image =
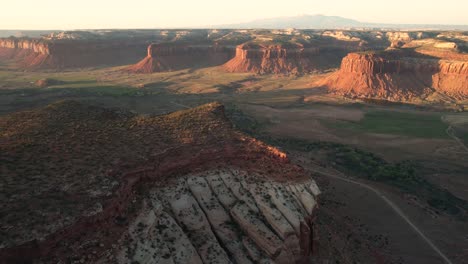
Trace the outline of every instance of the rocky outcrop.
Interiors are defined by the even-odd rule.
[[[397,48],[401,47],[407,43],[411,42],[412,40],[421,39],[429,37],[430,34],[429,34],[425,32],[413,32],[398,31],[394,32],[386,32],[385,35],[386,39],[391,43],[391,47],[396,48]]]
[[[222,170],[212,170],[179,178],[169,185],[153,188],[149,199],[145,201],[145,208],[130,226],[128,239],[120,249],[118,262],[123,263],[155,261],[159,259],[169,259],[177,263],[188,263],[189,259],[196,262],[211,263],[289,263],[300,262],[307,254],[312,254],[314,249],[314,231],[310,221],[315,213],[318,192],[315,183],[310,179],[300,182],[273,182],[267,177],[232,168],[226,168]],[[163,239],[156,234],[172,234],[173,239]],[[184,262],[175,261],[182,256],[186,256]],[[157,221],[162,218],[166,224],[162,224]],[[181,249],[173,245],[186,245]]]
[[[57,69],[87,67],[91,67],[103,65],[116,65],[129,63],[145,56],[142,51],[146,45],[144,41],[118,40],[107,41],[89,40],[63,40],[51,41],[35,39],[22,39],[10,38],[8,39],[0,39],[0,60],[9,60],[14,62],[21,68],[32,70],[45,69]]]
[[[251,72],[259,74],[301,74],[311,72],[320,68],[318,64],[314,59],[320,52],[318,48],[311,47],[307,48],[299,44],[292,44],[284,45],[280,44],[274,45],[269,45],[249,43],[240,45],[236,49],[236,56],[222,67],[229,72]]]
[[[189,68],[200,67],[206,67],[222,65],[232,57],[232,49],[228,47],[223,47],[216,45],[203,44],[199,45],[194,45],[175,43],[167,43],[165,44],[151,44],[147,49],[147,57],[138,63],[126,69],[128,71],[138,73],[147,73],[173,71]]]
[[[455,98],[468,98],[468,61],[458,61],[448,60],[432,57],[409,57],[389,52],[380,54],[370,53],[354,53],[350,54],[343,59],[340,70],[328,77],[324,80],[319,82],[319,85],[328,87],[330,91],[350,97],[359,97],[385,99],[398,101],[401,100],[409,100],[416,97],[423,97],[435,91],[446,94]]]

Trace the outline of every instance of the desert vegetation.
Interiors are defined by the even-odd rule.
[[[261,132],[265,126],[235,107],[231,107],[228,112],[235,125],[243,131],[283,149],[297,151],[315,153],[326,153],[324,163],[328,166],[334,167],[348,175],[374,181],[381,182],[391,185],[404,192],[416,195],[422,199],[429,205],[441,212],[457,216],[461,219],[465,219],[468,208],[468,202],[455,196],[448,191],[439,187],[425,179],[417,161],[408,160],[395,163],[388,162],[373,153],[350,146],[329,142],[312,142],[295,138],[284,138],[272,137]],[[424,117],[398,113],[376,112],[369,117],[360,128],[365,127],[372,132],[401,133],[410,136],[448,137],[445,133],[446,128],[437,116],[430,116]],[[429,130],[432,134],[423,133]]]

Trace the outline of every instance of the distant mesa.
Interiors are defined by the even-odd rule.
[[[125,69],[128,71],[138,73],[148,73],[174,71],[190,68],[205,67],[217,66],[221,65],[230,59],[232,55],[232,49],[214,44],[199,44],[177,43],[168,43],[152,44],[147,47],[147,56],[141,61]]]
[[[0,59],[11,61],[19,68],[29,70],[42,70],[47,69],[60,70],[68,68],[72,68],[93,67],[103,65],[112,65],[132,62],[144,56],[142,51],[147,44],[141,41],[133,41],[129,40],[123,41],[113,41],[73,39],[48,40],[46,39],[9,38],[5,39],[0,39]]]
[[[306,74],[314,72],[318,72],[338,66],[342,58],[349,52],[364,50],[368,49],[369,43],[362,41],[360,38],[334,32],[326,31],[323,34],[312,39],[292,36],[287,37],[283,36],[275,39],[268,35],[260,37],[256,40],[239,45],[236,49],[236,53],[235,57],[222,66],[228,72],[249,72],[259,74],[300,75]],[[377,44],[373,43],[370,45],[385,45],[384,42],[379,40]]]
[[[367,44],[358,39],[343,40],[327,37],[323,40],[312,42],[291,40],[291,36],[286,37],[287,41],[276,40],[274,36],[267,34],[263,36],[257,36],[258,40],[251,41],[235,46],[229,44],[207,43],[201,44],[186,42],[175,42],[151,44],[147,49],[147,57],[124,70],[135,73],[148,73],[174,71],[191,68],[221,66],[227,72],[245,73],[295,75],[305,74],[324,69],[338,63],[344,55],[350,51],[355,51],[366,49]]]
[[[316,47],[305,47],[304,45],[296,43],[280,44],[265,44],[247,43],[238,46],[236,49],[236,56],[224,65],[223,66],[224,69],[229,72],[251,72],[259,74],[302,74],[311,72],[317,69],[318,65],[314,62],[313,57],[319,54],[320,50]]]

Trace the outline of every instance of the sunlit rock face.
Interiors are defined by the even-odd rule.
[[[143,209],[130,225],[116,256],[117,263],[132,263],[136,261],[140,263],[292,263],[302,261],[313,253],[316,239],[312,225],[320,191],[312,179],[298,181],[286,181],[278,182],[256,173],[251,173],[234,168],[223,168],[184,176],[160,186],[154,187],[144,201]]]
[[[391,100],[410,100],[413,98],[423,97],[434,92],[439,92],[458,99],[463,99],[468,98],[468,57],[461,55],[456,56],[452,53],[447,56],[443,53],[441,57],[430,57],[419,54],[416,56],[408,56],[404,54],[384,53],[381,54],[351,53],[342,60],[340,70],[330,76],[319,84],[328,87],[330,91],[347,96],[352,97],[377,98]]]
[[[318,47],[305,47],[300,44],[280,44],[274,45],[248,43],[240,45],[236,48],[236,56],[223,66],[226,71],[231,72],[251,72],[261,74],[299,74],[308,73],[320,68],[316,59],[315,59],[320,52]]]

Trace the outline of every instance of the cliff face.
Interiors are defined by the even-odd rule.
[[[318,55],[320,51],[318,48],[305,48],[301,45],[290,45],[286,46],[282,45],[266,45],[244,44],[237,47],[235,57],[224,65],[223,66],[226,71],[231,72],[252,72],[260,74],[301,74],[313,71],[319,68],[318,62],[314,61],[314,56]]]
[[[143,117],[70,102],[64,102],[41,109],[0,117],[0,126],[3,130],[6,144],[0,147],[6,161],[16,161],[14,166],[9,163],[3,168],[10,181],[9,203],[1,209],[1,224],[0,263],[27,263],[41,260],[47,264],[73,259],[88,263],[127,263],[135,261],[173,259],[177,263],[185,263],[189,260],[209,260],[238,261],[247,259],[272,260],[278,263],[289,263],[306,258],[315,252],[316,237],[313,225],[319,190],[314,182],[303,169],[290,163],[285,153],[234,130],[224,115],[224,108],[218,104],[210,104],[193,109],[157,117]],[[30,180],[40,166],[42,173],[41,179],[37,181]],[[33,156],[35,160],[48,160],[47,165],[28,162]],[[37,139],[36,144],[20,141],[21,138]],[[69,166],[69,160],[82,166]]]
[[[394,58],[396,59],[387,58],[374,54],[363,54],[351,53],[343,59],[339,70],[344,73],[357,73],[374,75],[372,74],[389,74],[412,73],[424,72],[425,73],[434,73],[438,71],[437,63],[430,61],[418,61],[410,58],[404,59]]]
[[[439,71],[432,76],[432,85],[436,90],[441,92],[452,96],[456,98],[463,99],[468,98],[468,61],[462,62],[453,62],[448,61],[444,62],[440,62],[438,66],[439,66]]]
[[[0,39],[0,48],[17,49],[29,50],[32,52],[43,54],[50,54],[49,44],[47,43],[42,42],[38,40],[31,40],[11,39]]]
[[[393,100],[407,100],[416,97],[424,96],[435,91],[443,93],[456,98],[468,98],[468,61],[449,61],[441,59],[431,58],[400,57],[387,54],[378,55],[376,54],[362,54],[352,53],[344,58],[339,71],[333,74],[320,83],[320,85],[326,86],[333,92],[347,96],[354,97],[363,97]]]
[[[172,71],[196,67],[206,67],[222,65],[232,57],[232,49],[228,47],[223,47],[216,45],[189,45],[174,43],[170,43],[166,44],[151,44],[147,49],[147,57],[138,63],[126,69],[129,71],[137,73],[147,73]]]
[[[0,60],[12,60],[21,68],[34,70],[37,69],[58,69],[80,67],[89,67],[103,65],[115,65],[128,63],[136,60],[144,56],[143,50],[146,45],[143,41],[95,41],[79,40],[73,41],[69,40],[57,41],[50,41],[27,39],[0,39]]]

